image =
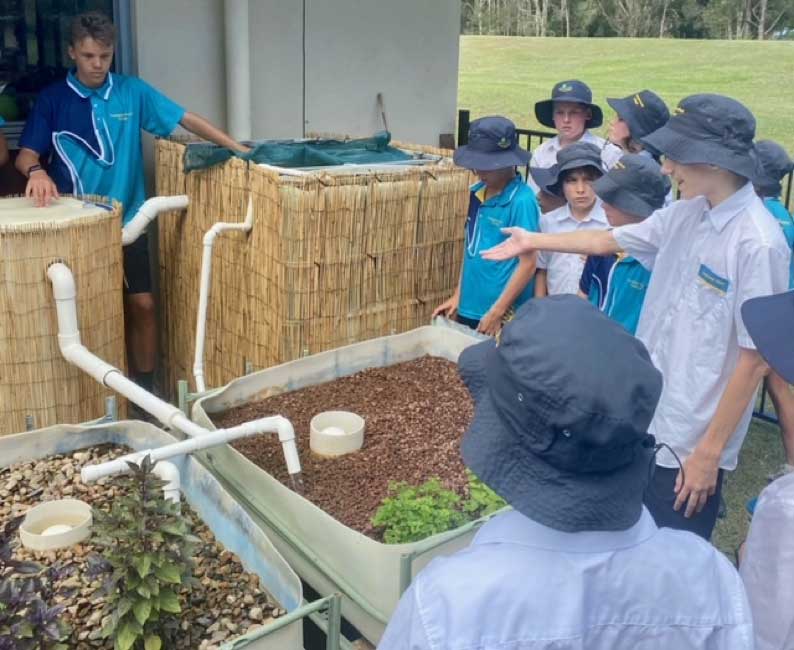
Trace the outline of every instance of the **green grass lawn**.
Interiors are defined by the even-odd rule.
[[[715,41],[648,39],[521,38],[517,37],[461,36],[458,107],[472,110],[472,117],[502,113],[522,127],[542,128],[534,118],[533,106],[537,100],[548,98],[555,82],[576,77],[591,85],[595,101],[605,110],[605,122],[611,118],[612,113],[604,97],[621,97],[646,88],[658,93],[671,107],[687,95],[702,92],[726,94],[740,100],[753,111],[758,122],[758,137],[776,139],[790,151],[794,151],[794,41]],[[605,127],[596,131],[605,134]]]
[[[729,95],[745,103],[756,115],[758,137],[776,139],[794,154],[794,42],[691,41],[644,39],[550,39],[462,36],[461,40],[458,106],[471,110],[472,118],[492,114],[506,115],[522,127],[546,129],[535,121],[532,108],[535,101],[549,97],[554,82],[575,77],[586,82],[593,88],[594,99],[605,110],[605,122],[613,113],[604,100],[606,96],[622,97],[645,88],[655,91],[672,106],[688,94],[710,92]],[[746,534],[748,519],[744,505],[766,485],[766,477],[783,463],[783,455],[777,426],[754,421],[741,454],[738,469],[728,474],[725,484],[727,516],[718,522],[713,542],[729,556]]]

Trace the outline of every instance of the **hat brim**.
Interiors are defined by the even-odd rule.
[[[592,184],[593,189],[595,193],[602,201],[611,205],[628,214],[642,218],[646,218],[659,208],[655,208],[651,205],[625,188],[616,183],[607,173]]]
[[[474,384],[475,415],[462,440],[461,451],[464,462],[479,478],[518,511],[537,522],[564,532],[624,530],[635,524],[641,516],[644,491],[647,485],[653,456],[653,448],[642,448],[633,462],[611,473],[576,473],[563,471],[549,464],[540,457],[524,448],[503,424],[495,408],[485,381],[485,363],[494,346],[485,341],[460,358],[461,374]],[[476,379],[480,369],[484,379]]]
[[[556,184],[558,176],[556,164],[547,168],[542,168],[530,167],[530,174],[536,185],[542,190],[550,194],[554,194],[551,188]]]
[[[701,140],[679,133],[667,124],[648,135],[641,138],[641,141],[676,162],[687,164],[710,164],[732,172],[747,179],[752,179],[756,177],[758,170],[758,163],[756,154],[752,146],[743,152],[738,152],[713,141]]]
[[[578,98],[570,96],[561,96],[554,99],[543,100],[536,103],[534,107],[535,116],[539,123],[550,128],[556,128],[553,118],[554,102],[565,102],[576,103],[588,107],[591,111],[592,115],[585,125],[587,129],[600,127],[603,123],[603,113],[600,107],[595,104],[584,102]]]
[[[453,160],[456,165],[472,170],[487,171],[527,165],[530,159],[530,154],[521,147],[493,152],[485,152],[474,150],[468,145],[463,145],[454,151]]]
[[[764,197],[771,197],[776,198],[780,196],[782,192],[782,183],[775,178],[763,172],[759,172],[753,180],[754,185]]]
[[[794,290],[776,295],[752,298],[743,303],[741,311],[743,321],[759,353],[776,373],[782,377],[789,383],[794,383],[794,356],[791,345],[791,332],[794,327]]]

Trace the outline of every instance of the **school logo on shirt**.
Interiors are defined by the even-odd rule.
[[[709,288],[714,290],[723,295],[726,294],[730,286],[730,281],[727,279],[720,276],[714,272],[705,265],[701,264],[699,269],[698,276],[702,283]]]
[[[126,112],[124,113],[112,113],[111,112],[110,117],[114,118],[120,121],[126,121],[130,119],[134,113],[130,112]]]

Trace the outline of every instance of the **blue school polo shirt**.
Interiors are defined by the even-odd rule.
[[[588,256],[580,281],[580,290],[587,296],[589,301],[608,316],[622,325],[630,334],[635,334],[651,273],[634,258],[630,256],[606,255],[608,256]]]
[[[782,229],[785,237],[790,249],[794,250],[794,219],[780,200],[780,198],[774,198],[768,197],[764,199],[764,204],[768,211],[776,218]],[[790,270],[789,289],[794,289],[794,254],[791,261]]]
[[[533,193],[520,176],[516,176],[500,193],[485,200],[485,185],[481,182],[474,184],[471,189],[465,236],[465,247],[461,281],[461,293],[458,311],[461,316],[479,321],[490,309],[498,299],[518,266],[518,259],[496,262],[482,259],[481,252],[508,239],[500,230],[507,227],[519,227],[535,232],[539,231],[539,210]],[[518,307],[534,295],[534,278],[515,300],[514,306]]]
[[[65,79],[48,86],[39,95],[20,138],[20,146],[37,152],[42,157],[52,154],[50,174],[60,192],[78,195],[92,194],[109,197],[122,203],[125,223],[133,217],[145,199],[141,129],[163,138],[172,133],[185,114],[184,109],[139,78],[109,73],[105,83],[99,88],[88,88],[70,71]]]

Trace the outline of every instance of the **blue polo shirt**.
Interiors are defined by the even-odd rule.
[[[768,197],[764,199],[764,204],[768,211],[776,218],[782,229],[785,237],[790,249],[794,250],[794,218],[787,210],[779,198]],[[791,261],[790,270],[789,289],[794,289],[794,254]]]
[[[608,316],[622,325],[630,334],[635,334],[651,273],[646,269],[634,257],[621,255],[588,256],[580,281],[580,290],[587,296],[589,301]]]
[[[485,199],[485,185],[481,182],[474,184],[471,189],[465,236],[465,247],[461,281],[461,293],[458,311],[461,316],[479,321],[497,301],[511,278],[519,263],[518,259],[496,262],[483,259],[480,252],[499,244],[508,238],[500,230],[507,227],[520,227],[533,232],[539,232],[539,211],[534,194],[518,174],[498,195]],[[513,303],[516,308],[534,296],[534,278]]]
[[[60,192],[81,195],[92,194],[109,197],[122,203],[125,223],[135,214],[145,199],[141,130],[164,137],[172,133],[185,114],[185,110],[141,79],[110,73],[101,88],[89,88],[83,85],[71,70],[66,78],[47,87],[39,95],[28,119],[19,142],[20,146],[37,152],[43,158],[51,154],[50,174]]]

